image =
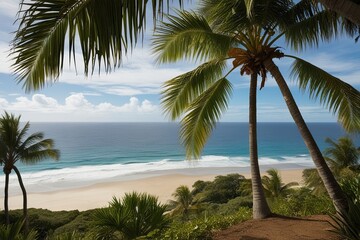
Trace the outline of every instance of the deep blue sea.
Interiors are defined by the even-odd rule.
[[[185,160],[185,153],[179,139],[179,125],[175,123],[31,123],[30,132],[42,131],[46,138],[51,138],[55,140],[56,148],[61,151],[61,157],[59,161],[45,160],[35,165],[25,165],[19,164],[19,168],[28,184],[52,183],[81,181],[85,179],[96,181],[101,179],[152,171],[176,169],[191,167],[244,167],[249,166],[248,135],[248,123],[219,123],[204,150],[202,158],[194,163]],[[305,145],[294,123],[258,123],[258,144],[260,164],[296,164],[304,166],[313,166]],[[325,139],[329,137],[335,140],[345,134],[337,123],[309,123],[309,127],[313,134],[319,146],[323,151],[327,146]],[[3,177],[0,177],[0,185],[2,185]],[[355,142],[360,145],[359,137]]]

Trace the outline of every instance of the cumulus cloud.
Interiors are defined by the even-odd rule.
[[[13,110],[21,112],[30,112],[74,113],[104,113],[108,112],[117,113],[144,113],[156,111],[159,108],[146,99],[142,101],[135,97],[131,97],[128,102],[122,105],[116,105],[106,102],[95,104],[91,103],[85,96],[83,93],[73,93],[65,99],[65,104],[60,104],[56,99],[47,96],[43,94],[35,94],[30,98],[22,96],[16,98],[14,102],[9,102],[4,98],[0,98],[0,106],[6,110]]]

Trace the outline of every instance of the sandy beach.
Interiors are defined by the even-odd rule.
[[[106,207],[113,196],[122,197],[125,193],[134,191],[141,192],[146,192],[158,196],[160,201],[164,203],[168,200],[172,198],[172,194],[179,185],[186,185],[191,187],[194,182],[198,180],[213,180],[218,175],[223,175],[237,172],[247,178],[250,178],[250,168],[231,169],[227,168],[221,169],[185,169],[181,170],[155,172],[119,179],[114,178],[110,181],[98,183],[93,183],[87,186],[63,189],[54,191],[44,191],[34,189],[28,190],[28,208],[40,208],[52,210],[72,210],[77,209],[81,211],[94,208]],[[284,183],[295,181],[301,183],[302,169],[300,166],[286,166],[282,168],[276,167],[280,172]],[[22,194],[18,194],[9,196],[9,204],[11,209],[17,209],[22,208]],[[263,175],[266,170],[274,166],[267,166],[262,168]],[[1,197],[0,201],[4,201]]]

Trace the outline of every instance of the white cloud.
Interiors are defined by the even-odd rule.
[[[9,104],[7,100],[3,98],[0,98],[0,107],[4,108],[8,106],[8,104]]]
[[[51,97],[49,97],[43,94],[34,94],[30,99],[23,96],[19,97],[13,102],[8,102],[5,98],[0,98],[0,107],[4,108],[4,110],[21,112],[58,113],[72,114],[74,113],[79,114],[108,113],[147,113],[156,111],[159,108],[146,99],[142,101],[135,97],[131,97],[128,102],[122,105],[116,105],[106,102],[95,104],[92,103],[87,100],[84,94],[80,93],[73,93],[65,99],[65,104],[59,104],[57,100]],[[66,119],[65,115],[62,119]]]
[[[93,106],[85,97],[82,93],[77,93],[71,95],[65,99],[65,106],[63,106],[67,109],[72,110],[82,109],[80,110],[88,109],[92,109],[93,107]]]

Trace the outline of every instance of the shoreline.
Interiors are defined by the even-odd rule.
[[[238,173],[246,178],[250,178],[250,167],[245,167],[233,168],[226,167],[222,168],[193,168],[183,169],[161,170],[123,176],[114,177],[98,182],[89,182],[84,186],[69,186],[66,188],[56,190],[38,189],[28,189],[28,208],[39,208],[48,209],[53,211],[68,210],[78,210],[82,211],[95,208],[106,207],[113,197],[121,198],[125,193],[134,191],[141,192],[145,192],[157,196],[162,203],[166,203],[170,199],[172,199],[172,194],[179,185],[186,185],[190,188],[195,181],[199,180],[208,181],[213,180],[216,176],[234,173]],[[272,165],[265,165],[261,166],[261,172],[263,176],[267,169],[274,168],[278,169],[284,183],[295,181],[302,183],[302,170],[309,167],[296,164],[276,164]],[[22,209],[22,193],[16,194],[9,193],[9,205],[10,209]],[[3,197],[0,197],[0,201],[3,201]]]

